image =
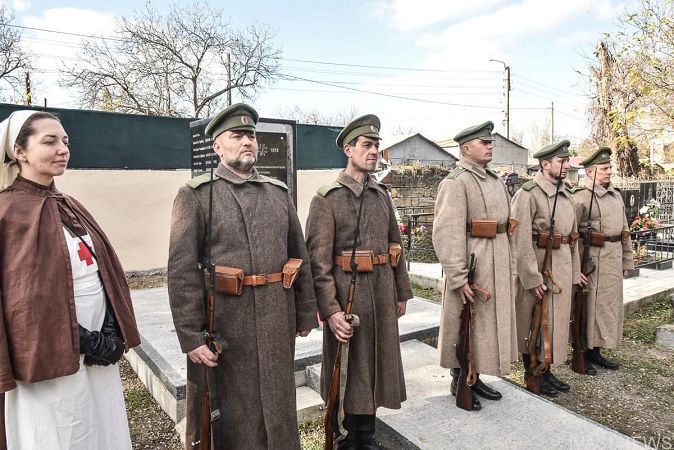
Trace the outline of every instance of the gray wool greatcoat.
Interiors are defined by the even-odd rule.
[[[296,332],[317,327],[315,300],[308,255],[296,211],[284,184],[255,173],[250,179],[243,179],[219,164],[213,184],[213,213],[212,260],[215,265],[242,268],[246,275],[280,273],[288,258],[301,258],[304,262],[292,289],[285,290],[279,282],[256,287],[244,286],[241,297],[215,293],[215,328],[230,346],[219,356],[215,373],[221,419],[217,422],[222,440],[221,447],[231,449],[299,449],[293,367]],[[209,175],[204,175],[180,189],[174,203],[171,230],[168,270],[169,297],[176,331],[182,351],[186,353],[204,344],[203,334],[206,324],[204,277],[199,265],[207,256],[207,229],[209,198]],[[195,427],[195,409],[200,403],[203,366],[193,363],[187,358],[187,449],[192,440]]]
[[[485,302],[476,298],[474,305],[475,315],[473,326],[475,337],[475,359],[477,372],[500,376],[509,372],[511,362],[517,359],[515,319],[515,262],[511,246],[511,241],[506,233],[497,234],[494,239],[473,237],[467,232],[467,225],[473,219],[496,219],[498,223],[504,224],[508,222],[510,198],[503,183],[497,174],[461,158],[455,171],[440,183],[436,200],[433,228],[433,242],[436,254],[442,265],[445,279],[438,346],[441,367],[458,368],[455,345],[459,340],[460,316],[464,305],[455,291],[467,283],[470,254],[476,253],[476,283],[493,294],[491,300]]]
[[[533,232],[548,231],[555,197],[556,185],[546,179],[539,171],[534,177],[535,186],[529,190],[522,188],[513,196],[512,207],[513,215],[520,223],[514,235],[517,259],[519,284],[516,302],[518,347],[521,353],[529,353],[526,339],[529,334],[535,297],[530,289],[539,285],[544,281],[541,273],[545,249],[538,247],[532,239]],[[580,282],[580,272],[577,242],[572,245],[562,243],[559,249],[552,250],[550,267],[555,281],[562,289],[561,294],[554,294],[548,282],[549,309],[552,349],[552,364],[561,364],[566,361],[568,350],[572,293],[572,286]],[[565,236],[577,232],[575,211],[570,192],[562,185],[559,191],[555,219],[555,231]]]
[[[352,312],[360,317],[360,324],[350,341],[346,392],[344,403],[344,412],[354,414],[374,414],[378,407],[399,408],[406,397],[396,312],[398,301],[404,301],[413,297],[404,259],[402,255],[396,269],[388,265],[375,265],[372,273],[358,273]],[[334,256],[352,248],[359,201],[363,190],[361,184],[342,171],[331,190],[323,196],[318,194],[312,200],[306,226],[307,246],[310,254],[319,312],[322,319],[342,310],[346,303],[351,276],[334,263]],[[360,227],[360,249],[372,250],[375,255],[388,254],[388,242],[401,243],[401,236],[391,200],[385,188],[370,177],[365,194]],[[324,401],[327,397],[336,354],[337,342],[327,322],[324,325],[321,388]]]
[[[622,338],[624,313],[623,300],[623,270],[634,268],[631,240],[628,238],[624,245],[621,241],[613,242],[605,242],[603,247],[591,246],[589,256],[592,265],[596,268],[588,277],[587,320],[587,347],[617,348]],[[620,235],[623,230],[629,230],[622,198],[619,192],[610,184],[606,187],[596,184],[591,219],[592,230],[605,233],[608,237]],[[576,206],[576,218],[582,232],[587,226],[593,179],[586,177],[582,188],[574,192],[573,199]]]

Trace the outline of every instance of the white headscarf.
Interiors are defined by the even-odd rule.
[[[0,190],[3,190],[13,182],[19,171],[14,152],[15,142],[20,130],[28,118],[39,111],[29,110],[20,110],[14,112],[8,117],[0,123],[0,144],[2,148],[0,152]],[[10,163],[5,161],[9,159]]]

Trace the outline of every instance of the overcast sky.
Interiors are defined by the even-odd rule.
[[[504,64],[489,61],[495,58],[509,64],[512,72],[511,112],[511,132],[525,132],[525,144],[533,128],[549,126],[553,100],[555,135],[579,141],[589,132],[585,111],[588,103],[589,84],[584,76],[597,43],[604,33],[615,31],[617,17],[632,6],[630,2],[610,0],[482,0],[464,1],[438,0],[276,1],[212,2],[223,7],[233,26],[243,27],[255,20],[271,25],[276,31],[276,45],[283,51],[282,72],[312,81],[282,81],[260,93],[254,104],[263,117],[275,117],[285,108],[298,105],[305,110],[316,110],[327,115],[354,109],[361,113],[375,113],[382,118],[382,133],[389,134],[398,129],[419,131],[431,139],[448,139],[464,127],[487,120],[495,121],[497,131],[504,134]],[[114,36],[114,17],[130,14],[139,1],[5,0],[5,4],[15,12],[15,24],[33,28],[83,34]],[[26,29],[22,31],[26,46],[39,57],[32,78],[39,83],[34,94],[34,103],[41,104],[46,96],[49,106],[75,108],[78,104],[74,94],[57,87],[59,62],[77,58],[80,37]],[[152,1],[160,9],[167,7],[168,1]],[[408,98],[387,97],[376,93]]]

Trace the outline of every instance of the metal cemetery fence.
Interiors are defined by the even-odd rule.
[[[674,260],[674,225],[666,225],[656,228],[647,230],[635,231],[631,233],[635,266],[635,268],[651,268],[664,269],[671,265],[670,261]]]

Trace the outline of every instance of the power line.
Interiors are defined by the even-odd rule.
[[[461,71],[453,70],[431,69],[422,69],[402,67],[386,66],[366,65],[343,63],[310,60],[286,58],[280,58],[287,61],[326,65],[332,65],[350,67],[355,67],[377,69],[394,70],[405,71],[426,72],[449,73],[501,73],[498,71],[493,71],[489,70],[481,71]]]
[[[41,28],[16,25],[11,24],[7,24],[6,26],[14,28],[45,32],[59,34],[81,37],[92,38],[122,42],[129,42],[129,40],[125,39],[109,37],[92,35],[60,31]]]

